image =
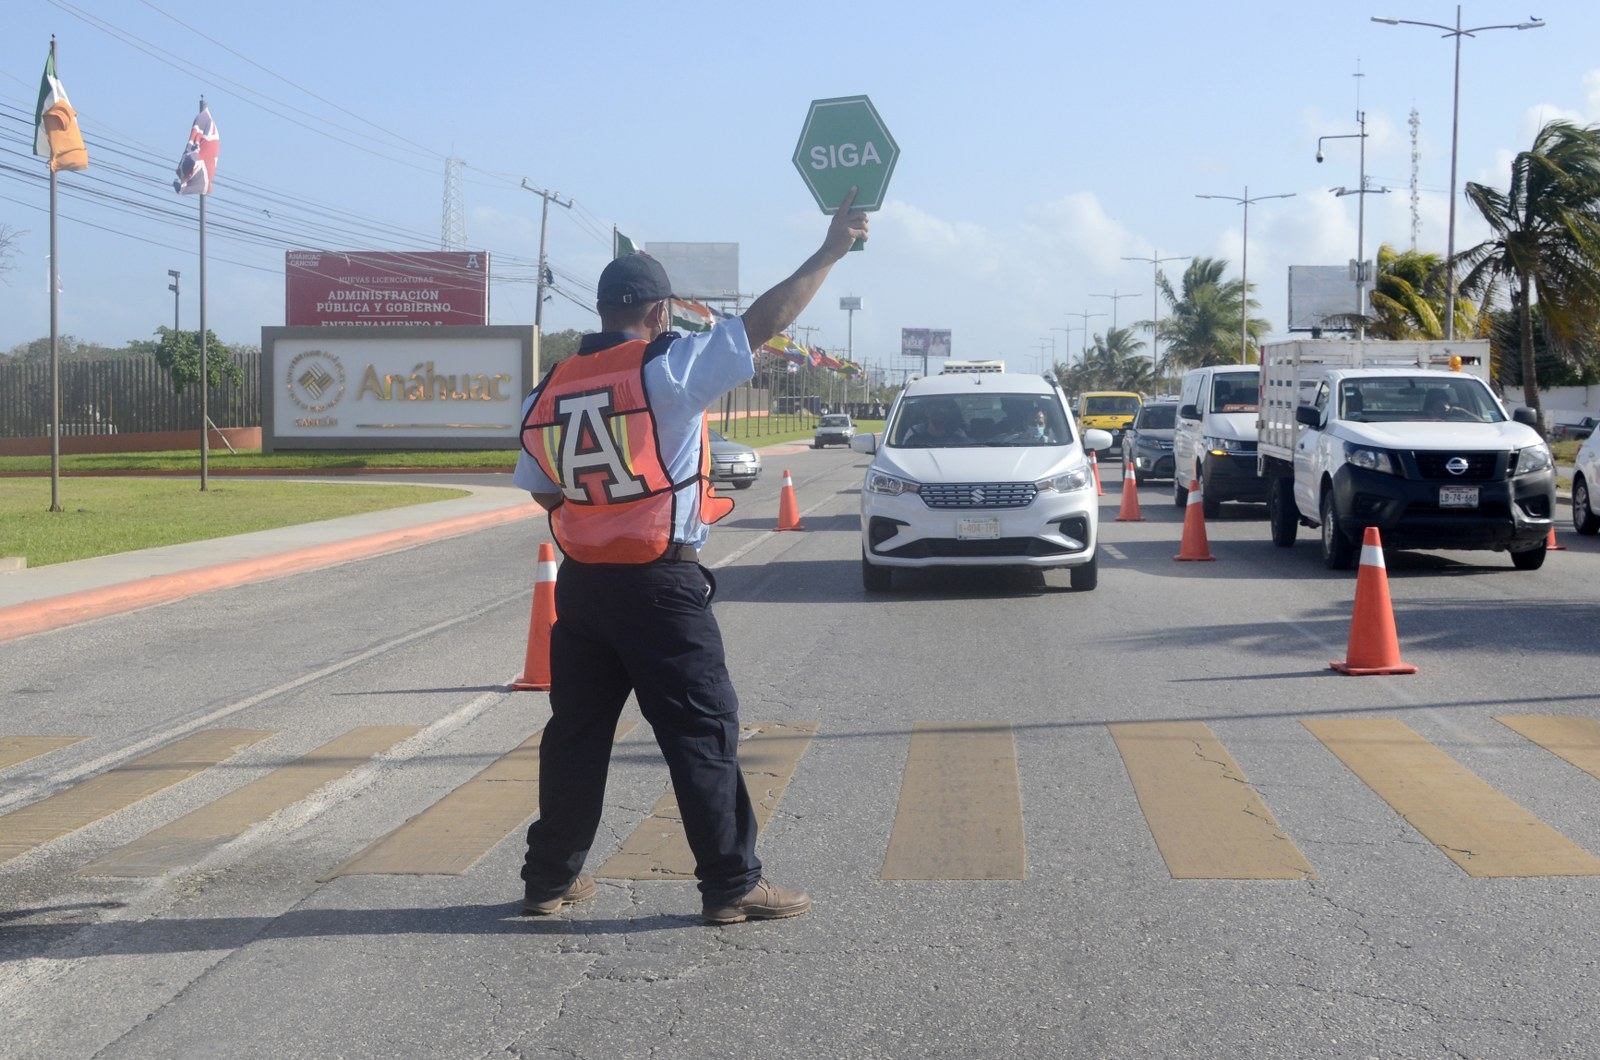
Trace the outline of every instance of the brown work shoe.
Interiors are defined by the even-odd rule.
[[[594,877],[578,876],[564,893],[552,898],[540,900],[533,900],[525,897],[522,902],[523,915],[547,916],[557,913],[564,907],[591,899],[597,894]]]
[[[752,919],[779,919],[803,915],[811,909],[811,897],[803,890],[780,888],[763,877],[748,893],[734,902],[717,905],[706,905],[703,909],[703,917],[712,924],[730,924]]]

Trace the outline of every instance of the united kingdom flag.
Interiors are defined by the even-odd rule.
[[[200,112],[194,120],[187,145],[177,167],[177,178],[174,182],[175,191],[181,195],[199,194],[210,195],[219,155],[220,143],[217,127],[206,105],[202,100]]]

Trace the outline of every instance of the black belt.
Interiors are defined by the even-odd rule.
[[[659,562],[676,562],[699,563],[699,554],[696,546],[685,543],[674,543],[669,546],[661,557]]]

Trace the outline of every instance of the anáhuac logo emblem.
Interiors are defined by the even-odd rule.
[[[345,372],[339,359],[325,350],[306,350],[295,356],[289,363],[286,375],[286,385],[289,398],[296,406],[310,413],[322,413],[337,405],[344,395],[346,385]]]

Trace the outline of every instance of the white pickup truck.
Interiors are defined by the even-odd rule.
[[[1317,340],[1268,344],[1263,351],[1258,472],[1268,482],[1269,518],[1274,545],[1292,547],[1299,525],[1321,529],[1321,556],[1329,569],[1348,569],[1356,557],[1365,527],[1378,526],[1385,546],[1407,549],[1480,549],[1508,551],[1517,570],[1537,570],[1543,563],[1556,509],[1554,466],[1549,449],[1536,431],[1533,410],[1519,409],[1510,417],[1485,381],[1489,359],[1488,342],[1360,342]]]

